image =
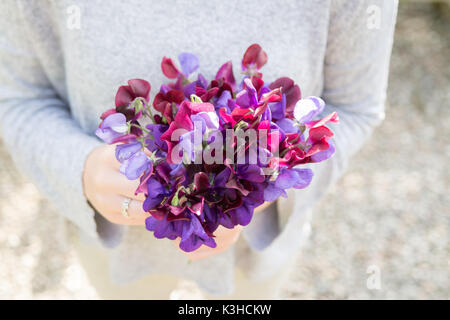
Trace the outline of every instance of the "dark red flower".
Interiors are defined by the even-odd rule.
[[[127,121],[132,120],[139,117],[136,113],[134,109],[128,107],[136,98],[140,97],[144,99],[148,102],[150,93],[151,87],[150,83],[144,80],[140,79],[133,79],[128,81],[128,86],[120,86],[116,94],[115,99],[116,111],[122,113],[127,117]]]
[[[289,118],[293,118],[293,114],[296,103],[301,99],[301,92],[299,86],[295,84],[293,80],[287,77],[283,77],[276,80],[269,85],[269,89],[273,89],[281,87],[282,89],[282,94],[284,94],[286,98],[286,113]]]
[[[171,90],[166,93],[160,92],[155,96],[153,103],[153,107],[163,115],[169,124],[173,121],[173,104],[180,105],[185,99],[184,93],[179,90]],[[175,111],[179,108],[177,107]]]
[[[243,70],[254,69],[259,69],[266,64],[266,63],[268,59],[266,52],[263,50],[259,44],[252,44],[252,45],[248,47],[248,48],[244,54],[242,61],[242,66]]]

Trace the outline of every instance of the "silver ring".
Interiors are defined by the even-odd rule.
[[[122,202],[122,206],[121,210],[122,214],[125,218],[130,218],[128,212],[129,205],[131,201],[131,199],[129,198],[127,198]]]

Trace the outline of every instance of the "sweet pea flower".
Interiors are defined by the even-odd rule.
[[[281,87],[283,95],[285,96],[285,107],[284,105],[285,112],[288,117],[292,117],[294,109],[296,104],[301,98],[301,92],[299,86],[295,84],[293,80],[287,77],[281,77],[270,84],[269,87],[272,90],[276,89]]]
[[[287,118],[283,118],[283,119],[277,121],[276,124],[286,133],[297,133],[299,132],[299,128],[293,120]]]
[[[120,167],[119,171],[123,174],[130,180],[135,180],[142,176],[145,172],[152,171],[152,163],[146,154],[142,151],[138,151],[128,158],[123,161]]]
[[[128,122],[130,120],[135,120],[141,116],[141,112],[136,113],[134,109],[130,108],[130,104],[137,98],[141,98],[148,102],[150,93],[151,87],[150,83],[144,80],[140,79],[133,79],[128,81],[128,86],[120,86],[116,94],[115,99],[116,111],[122,113],[126,116]]]
[[[222,79],[232,87],[232,89],[235,89],[236,82],[234,76],[232,68],[232,62],[228,61],[220,67],[215,77],[216,81]]]
[[[170,190],[166,189],[160,181],[158,181],[156,177],[151,177],[147,182],[147,196],[143,204],[143,208],[145,212],[149,211],[157,206],[161,204],[162,200],[166,197],[170,195]]]
[[[172,122],[174,117],[174,113],[173,104],[179,105],[185,100],[185,96],[183,91],[172,89],[165,93],[159,92],[155,97],[153,102],[153,106],[155,110],[159,111],[166,120],[169,125]]]
[[[262,76],[256,71],[262,68],[266,63],[268,59],[266,52],[263,50],[259,44],[252,44],[248,48],[244,54],[242,61],[242,70],[249,73],[251,75],[255,75]]]
[[[303,169],[291,168],[293,169],[283,168],[279,174],[275,182],[269,182],[264,190],[264,201],[274,201],[280,197],[280,196],[287,197],[287,194],[285,190],[292,188],[301,189],[306,188],[310,183],[312,181],[313,173],[311,169]]]
[[[179,144],[181,148],[187,157],[188,161],[195,161],[195,152],[196,146],[200,151],[203,149],[202,146],[203,140],[207,138],[207,134],[212,131],[216,131],[219,127],[219,119],[215,112],[199,112],[199,113],[191,115],[191,121],[193,122],[194,126],[193,130],[187,132],[181,136]],[[195,145],[196,141],[200,145],[197,146]],[[198,141],[195,140],[198,136]]]
[[[167,130],[169,126],[168,125],[160,124],[150,124],[146,126],[146,128],[151,136],[147,139],[145,141],[146,146],[149,151],[153,152],[158,150],[162,152],[167,152],[167,146],[165,142],[161,140],[161,137],[163,133]]]
[[[197,57],[193,54],[192,53],[184,52],[185,53],[181,53],[178,57],[182,70],[184,76],[187,77],[194,72],[199,68],[199,61]]]
[[[306,123],[311,121],[324,110],[325,102],[321,98],[313,96],[307,97],[309,98],[299,100],[296,104],[294,110],[294,116],[296,120],[300,123]]]
[[[95,133],[98,137],[104,141],[109,144],[113,143],[118,138],[125,135],[128,131],[128,127],[125,115],[118,113],[112,113],[105,118],[101,123],[99,127]]]
[[[142,145],[141,143],[136,141],[136,142],[120,144],[116,146],[115,153],[116,159],[121,163],[130,158],[142,149]]]
[[[247,77],[244,81],[244,89],[237,94],[236,97],[236,102],[241,108],[245,108],[254,107],[258,104],[258,100],[257,91],[253,85],[252,81],[248,78]]]
[[[191,252],[198,249],[202,244],[213,248],[217,247],[214,239],[207,234],[197,216],[189,212],[186,215],[185,220],[181,220],[169,221],[165,219],[158,220],[153,217],[146,218],[146,228],[150,231],[154,231],[155,238],[168,238],[173,240],[180,236],[181,239],[179,247],[186,252]]]
[[[214,112],[214,106],[209,103],[195,103],[189,102],[185,100],[182,103],[173,121],[170,125],[168,129],[165,133],[161,135],[161,140],[165,141],[168,147],[167,162],[170,164],[174,164],[172,157],[172,151],[175,146],[179,143],[180,139],[173,141],[173,135],[175,130],[182,129],[186,131],[191,131],[194,129],[193,122],[191,119],[192,115],[202,112]]]
[[[271,112],[272,118],[275,120],[283,120],[288,118],[285,118],[286,112],[286,94],[284,94],[283,92],[281,101],[269,104],[269,108],[268,108]]]
[[[170,79],[174,79],[182,77],[187,78],[191,74],[197,70],[199,66],[199,62],[197,57],[193,53],[183,52],[178,57],[181,67],[182,71],[181,73],[174,63],[171,58],[164,57],[161,63],[161,68],[164,75]]]

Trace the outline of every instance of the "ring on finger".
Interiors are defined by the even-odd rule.
[[[130,218],[129,214],[128,213],[129,206],[132,199],[128,198],[127,198],[122,202],[122,206],[121,211],[122,215],[126,218]]]

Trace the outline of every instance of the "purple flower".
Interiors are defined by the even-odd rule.
[[[168,129],[168,125],[158,124],[150,124],[145,127],[149,130],[152,137],[145,140],[146,145],[147,149],[153,152],[156,150],[160,150],[167,151],[167,147],[166,143],[162,140],[161,139],[161,135]]]
[[[132,143],[128,143],[117,145],[115,151],[115,155],[117,160],[121,163],[130,158],[135,154],[142,149],[142,144],[139,142],[136,142]]]
[[[276,120],[283,119],[287,119],[285,118],[286,110],[286,95],[284,94],[282,94],[282,100],[278,102],[272,103],[269,106],[269,108],[272,114],[272,118]]]
[[[179,247],[186,252],[190,252],[198,249],[201,245],[205,245],[212,248],[216,248],[216,244],[213,238],[211,237],[205,232],[203,227],[198,218],[195,214],[189,213],[187,214],[190,219],[189,223],[186,222],[184,223]]]
[[[139,178],[144,172],[152,170],[152,163],[145,153],[143,151],[139,151],[135,153],[129,158],[124,160],[120,168],[120,172],[126,176],[130,180],[134,180]]]
[[[171,194],[170,190],[166,189],[155,177],[152,177],[148,180],[147,185],[147,196],[143,204],[143,208],[146,212],[152,209],[153,209],[160,204],[161,204],[162,200],[166,197]]]
[[[237,94],[236,97],[236,103],[242,108],[247,108],[256,106],[258,103],[258,98],[256,90],[252,83],[252,81],[248,78],[247,77],[244,81],[244,89]]]
[[[239,179],[242,179],[253,182],[260,182],[258,183],[264,182],[265,178],[262,168],[255,164],[247,164],[245,165],[237,165],[237,169],[236,174]]]
[[[300,189],[305,188],[309,185],[312,179],[313,175],[312,170],[308,169],[300,169],[294,168],[290,169],[284,168],[279,174],[275,182],[269,182],[267,186],[264,190],[264,201],[274,201],[280,197],[280,196],[287,197],[286,190],[292,188]]]
[[[198,69],[199,65],[199,61],[197,57],[194,54],[185,52],[186,53],[181,53],[178,57],[178,59],[181,65],[182,73],[187,77]]]
[[[283,130],[285,134],[296,133],[300,132],[299,131],[299,128],[292,119],[284,118],[282,119],[277,121],[276,124],[279,126],[281,130]]]
[[[221,220],[221,224],[225,227],[230,229],[235,227],[236,225],[240,225],[245,226],[249,224],[252,218],[254,210],[254,207],[248,206],[247,204],[243,203],[242,205],[237,208],[230,211],[225,215],[222,216]]]
[[[231,112],[231,111],[228,105],[228,101],[233,98],[232,97],[231,94],[228,90],[224,90],[220,96],[217,100],[215,104],[215,107],[216,111],[221,108],[224,108],[228,111],[226,112]]]
[[[215,248],[216,244],[213,238],[206,233],[198,217],[190,212],[185,212],[185,219],[169,221],[164,218],[159,220],[153,217],[148,217],[146,220],[146,228],[150,231],[154,231],[154,236],[157,238],[168,238],[173,240],[180,236],[181,239],[179,247],[186,252],[191,252],[197,249],[202,245],[204,245]]]
[[[181,234],[184,222],[179,220],[173,221],[168,221],[165,219],[157,219],[151,216],[145,220],[146,225],[146,229],[154,232],[154,236],[159,239],[166,238],[173,240],[177,238]]]
[[[121,113],[114,113],[109,115],[101,122],[100,127],[96,130],[95,134],[104,141],[109,144],[114,143],[114,140],[126,134],[128,130],[128,127],[126,121],[126,117]]]

